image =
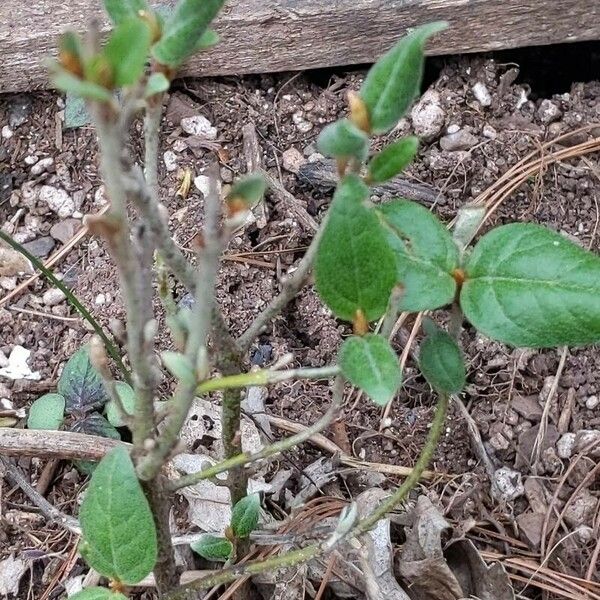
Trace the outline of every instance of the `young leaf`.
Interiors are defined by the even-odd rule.
[[[147,3],[143,0],[104,0],[105,9],[114,24],[119,24],[126,19],[138,16],[139,11],[148,9]]]
[[[87,588],[69,597],[69,600],[127,600],[125,596],[118,592],[115,592],[107,588],[97,587],[90,588]]]
[[[382,183],[391,179],[400,173],[405,167],[411,163],[417,153],[419,141],[417,137],[407,137],[389,145],[371,159],[368,166],[368,175],[370,183]]]
[[[356,175],[348,175],[342,180],[335,193],[329,214],[329,218],[318,249],[315,266],[316,287],[320,296],[337,317],[353,322],[359,310],[363,312],[368,322],[377,319],[386,311],[391,291],[397,281],[394,253],[387,242],[377,215],[365,203],[368,197],[368,188]]]
[[[137,82],[143,74],[150,46],[151,34],[150,29],[146,23],[136,18],[121,21],[112,33],[107,44],[104,49],[104,54],[112,68],[114,85],[118,87],[128,86]]]
[[[27,421],[27,427],[30,429],[53,430],[58,430],[64,418],[65,400],[61,394],[50,393],[42,396],[33,402],[30,408]]]
[[[66,399],[66,413],[81,412],[88,412],[104,405],[108,398],[100,375],[91,364],[87,347],[83,347],[74,354],[67,362],[59,379],[58,392]]]
[[[391,401],[401,385],[402,375],[398,362],[398,358],[388,342],[384,337],[373,334],[368,334],[362,337],[353,336],[345,340],[340,350],[339,363],[343,375],[354,385],[361,389],[377,404],[384,406]]]
[[[133,389],[127,383],[121,382],[117,382],[115,385],[117,396],[118,394],[122,407],[128,415],[133,415],[135,408],[135,394]],[[106,416],[110,424],[116,427],[122,427],[126,425],[119,410],[113,400],[110,400],[106,406]]]
[[[422,206],[406,200],[395,200],[377,207],[385,227],[388,242],[395,252],[397,267],[397,278],[404,288],[399,308],[403,310],[412,311],[433,310],[451,302],[455,295],[456,283],[451,273],[458,267],[458,251],[449,233],[439,220],[428,210]]]
[[[165,24],[162,37],[152,50],[153,57],[161,64],[176,68],[180,66],[189,56],[195,52],[208,27],[219,11],[224,3],[224,0],[180,0],[174,11],[169,16]]]
[[[543,348],[563,345],[578,346],[600,342],[600,257],[581,248],[559,234],[537,225],[525,223],[515,223],[496,228],[482,237],[475,247],[465,267],[466,275],[460,298],[461,306],[468,320],[484,334],[494,339],[514,346]]]
[[[161,358],[164,365],[173,376],[179,380],[189,385],[195,385],[196,380],[194,367],[190,360],[185,355],[171,351],[165,351],[161,353]]]
[[[113,439],[120,440],[120,433],[101,415],[95,412],[82,419],[74,421],[69,431]],[[86,475],[92,474],[97,467],[97,463],[91,461],[79,460],[74,460],[74,464],[80,472]]]
[[[145,93],[145,97],[148,98],[153,96],[167,91],[170,87],[170,82],[164,74],[159,72],[156,72],[151,74],[147,81]]]
[[[267,184],[263,175],[259,173],[250,173],[235,182],[228,196],[228,201],[240,200],[247,207],[251,207],[258,203],[263,197],[267,188]]]
[[[220,41],[220,37],[218,33],[211,29],[207,29],[201,36],[198,41],[195,47],[195,51],[200,51],[208,49],[216,45]]]
[[[80,509],[80,519],[83,541],[80,548],[81,554],[88,564],[102,575],[126,584],[136,584],[152,571],[157,558],[157,540],[153,517],[147,500],[137,478],[133,464],[126,450],[120,446],[109,452],[98,465],[92,477]]]
[[[347,119],[342,119],[326,126],[320,134],[317,141],[317,145],[320,152],[327,156],[338,158],[355,158],[362,162],[367,158],[369,149],[369,139],[367,135]]]
[[[253,494],[245,497],[236,503],[232,510],[231,523],[231,527],[235,536],[240,539],[247,538],[256,527],[258,523],[260,511],[260,500],[258,494]]]
[[[438,327],[428,318],[426,328],[427,336],[421,345],[419,357],[419,366],[422,373],[433,389],[439,392],[450,394],[457,394],[464,388],[466,376],[464,361],[461,351],[457,344],[449,334]]]
[[[195,542],[191,544],[192,550],[207,560],[214,561],[225,561],[231,556],[233,549],[233,545],[228,539],[221,537],[217,537],[210,534],[204,534]]]
[[[385,133],[394,127],[410,106],[419,91],[423,72],[424,58],[423,50],[427,39],[436,33],[446,28],[446,23],[436,22],[419,27],[402,39],[376,62],[370,70],[360,91],[360,95],[368,108],[370,123],[373,132],[377,134]]]
[[[52,75],[52,80],[53,84],[58,90],[95,101],[108,103],[113,100],[112,94],[105,88],[95,83],[82,80],[67,71],[61,70]]]

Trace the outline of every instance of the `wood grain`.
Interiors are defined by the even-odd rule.
[[[198,76],[284,71],[372,62],[410,27],[441,19],[450,22],[450,29],[435,38],[428,49],[431,54],[463,53],[600,38],[600,2],[596,0],[562,0],[559,4],[551,0],[229,0],[215,27],[221,35],[222,41],[217,48],[193,60],[185,70],[186,74]],[[92,17],[103,19],[101,0],[0,0],[0,91],[30,90],[49,86],[43,60],[55,51],[58,34],[70,28],[83,32]],[[162,4],[172,4],[171,0],[163,0]]]

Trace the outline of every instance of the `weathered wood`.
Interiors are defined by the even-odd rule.
[[[600,38],[600,2],[596,0],[562,0],[559,4],[552,0],[229,0],[216,25],[223,42],[215,49],[193,60],[185,71],[189,75],[212,75],[269,72],[372,62],[410,27],[440,19],[450,22],[450,29],[436,37],[428,49],[431,54],[461,53]],[[0,0],[0,91],[28,90],[48,86],[44,59],[55,51],[58,35],[69,27],[83,32],[92,17],[102,18],[101,0]],[[162,0],[163,4],[172,4],[173,0]]]

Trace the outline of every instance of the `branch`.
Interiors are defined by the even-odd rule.
[[[243,351],[247,351],[252,343],[260,334],[263,328],[268,322],[278,315],[291,300],[296,296],[303,286],[309,274],[328,220],[327,214],[322,222],[305,254],[298,264],[296,270],[283,281],[281,291],[255,319],[237,341],[238,345]]]
[[[197,483],[205,479],[209,479],[232,468],[243,466],[278,454],[302,443],[309,439],[314,435],[321,432],[332,423],[343,403],[344,380],[339,374],[334,381],[332,404],[325,414],[311,426],[296,434],[268,446],[253,454],[243,453],[197,472],[180,478],[168,484],[168,489],[174,491]]]

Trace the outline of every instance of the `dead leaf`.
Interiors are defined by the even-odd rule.
[[[29,260],[20,253],[13,249],[0,247],[0,276],[10,277],[24,273],[31,274],[34,272],[33,268]]]
[[[27,362],[27,361],[31,353],[31,351],[21,346],[17,345],[12,350],[8,359],[8,363],[6,367],[0,368],[0,376],[15,380],[23,379],[32,380],[40,380],[41,376],[39,372],[32,372]]]
[[[4,597],[17,595],[19,591],[19,587],[21,579],[29,567],[29,561],[22,559],[11,554],[8,558],[0,561],[0,596]]]

